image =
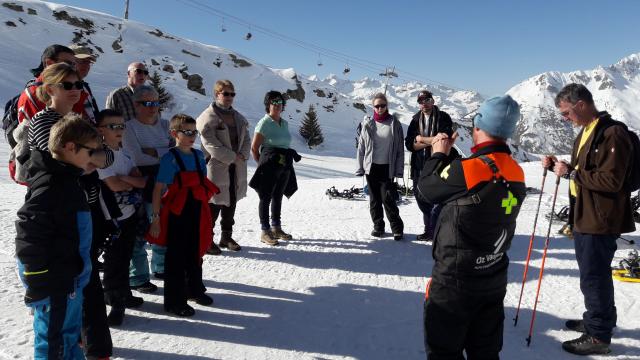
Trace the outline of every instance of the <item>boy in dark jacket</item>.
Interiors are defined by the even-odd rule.
[[[52,127],[48,146],[51,154],[33,150],[30,161],[30,172],[35,175],[30,179],[29,188],[25,198],[25,204],[19,209],[16,224],[16,253],[20,275],[26,288],[25,303],[34,310],[34,359],[58,358],[73,359],[85,359],[79,345],[82,317],[83,289],[88,282],[91,271],[90,250],[92,239],[92,219],[85,192],[79,183],[79,177],[90,165],[92,152],[99,150],[97,131],[77,114],[65,117]]]

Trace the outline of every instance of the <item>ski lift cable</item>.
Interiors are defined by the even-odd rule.
[[[186,5],[231,21],[238,24],[251,28],[256,31],[312,52],[323,54],[326,58],[330,58],[340,62],[349,62],[354,66],[373,73],[378,74],[381,68],[387,68],[387,65],[381,64],[319,46],[315,44],[296,39],[292,37],[276,32],[264,27],[254,24],[235,16],[215,8],[196,0],[175,0]],[[403,80],[430,83],[447,87],[456,90],[464,90],[459,87],[431,79],[396,68],[395,72],[399,74],[398,78]]]

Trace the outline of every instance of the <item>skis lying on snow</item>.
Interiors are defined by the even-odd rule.
[[[335,188],[335,185],[326,190],[325,194],[331,199],[345,199],[349,200],[360,199],[365,197],[365,192],[364,194],[363,188],[358,188],[353,186],[349,189],[347,189],[340,191]]]
[[[612,268],[612,275],[613,279],[620,281],[627,282],[636,282],[640,283],[640,258],[637,250],[633,250],[628,253],[627,257],[620,261],[617,267]]]

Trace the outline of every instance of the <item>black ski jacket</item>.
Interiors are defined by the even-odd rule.
[[[507,270],[509,261],[506,252],[509,248],[515,232],[516,219],[526,194],[523,170],[511,156],[510,150],[506,144],[495,144],[482,147],[468,159],[456,159],[448,164],[444,153],[434,153],[426,163],[418,184],[418,191],[428,202],[443,204],[435,231],[432,255],[435,261],[431,280],[458,290],[489,294],[504,291],[507,283]]]
[[[289,178],[284,190],[284,195],[288,198],[292,196],[298,189],[297,182],[293,162],[300,162],[301,156],[293,149],[284,149],[272,147],[262,147],[258,164],[254,174],[249,183],[249,186],[258,192],[261,197],[270,195],[276,185],[274,176],[274,172],[277,167],[288,167],[290,171]]]
[[[88,282],[92,266],[89,255],[92,239],[92,225],[91,216],[85,193],[79,182],[82,170],[71,165],[60,162],[52,158],[48,152],[33,150],[29,162],[30,170],[34,175],[30,181],[24,204],[18,211],[16,223],[16,253],[20,276],[26,288],[25,301],[28,305],[34,306],[47,303],[50,296],[56,294],[69,294],[75,291],[81,291]]]
[[[421,111],[417,112],[413,117],[409,125],[405,139],[405,146],[411,154],[410,164],[411,166],[411,171],[410,175],[412,179],[417,180],[420,176],[425,161],[431,157],[431,146],[421,150],[414,150],[413,146],[416,138],[420,133],[420,122],[423,121],[426,136],[434,136],[441,132],[451,136],[453,132],[451,117],[446,112],[439,110],[438,106],[433,106],[433,109],[428,119],[424,119]]]

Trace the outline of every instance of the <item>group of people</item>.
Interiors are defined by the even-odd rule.
[[[246,195],[248,183],[259,193],[260,240],[269,245],[277,245],[279,240],[291,240],[292,236],[283,230],[281,218],[282,197],[292,195],[297,189],[293,162],[301,158],[290,146],[291,140],[287,121],[281,117],[287,97],[278,91],[269,91],[264,98],[266,116],[256,126],[253,138],[249,135],[249,122],[232,105],[236,94],[232,81],[220,80],[215,83],[213,102],[196,118],[183,114],[175,114],[167,121],[160,112],[159,95],[155,88],[146,84],[149,73],[143,62],[133,62],[127,69],[127,84],[109,93],[104,109],[100,109],[85,79],[97,59],[87,47],[55,45],[45,48],[39,66],[32,70],[35,78],[28,82],[17,101],[18,126],[9,133],[13,146],[10,158],[10,174],[15,181],[27,186],[28,190],[16,222],[16,253],[20,275],[26,288],[25,302],[34,311],[35,359],[74,358],[107,359],[113,354],[109,327],[123,324],[126,309],[140,307],[145,301],[131,292],[152,293],[158,290],[151,277],[164,281],[164,309],[177,316],[192,316],[195,312],[189,301],[205,306],[214,303],[202,282],[202,258],[207,253],[219,256],[223,249],[240,252],[241,247],[232,237],[236,203]],[[258,164],[254,177],[247,182],[247,162],[250,155]],[[220,219],[219,243],[214,242],[214,225]],[[193,148],[199,133],[201,137],[201,149]],[[147,243],[151,243],[152,257],[149,265]]]
[[[150,276],[164,281],[164,309],[178,316],[193,316],[195,311],[188,301],[210,306],[213,302],[202,282],[202,256],[242,250],[233,237],[235,207],[250,185],[259,194],[260,241],[271,246],[294,237],[283,230],[281,217],[282,197],[294,194],[298,187],[293,164],[302,158],[293,148],[287,121],[282,118],[287,96],[272,90],[264,96],[265,116],[258,122],[251,138],[247,119],[234,108],[235,88],[229,79],[215,82],[213,102],[196,118],[178,113],[167,120],[161,116],[158,92],[146,83],[149,73],[143,62],[133,62],[127,69],[127,84],[109,93],[104,109],[100,109],[85,80],[96,58],[87,47],[52,45],[44,50],[41,63],[19,98],[19,126],[10,134],[15,142],[10,167],[13,178],[29,188],[16,222],[16,252],[20,274],[26,288],[25,303],[34,310],[35,358],[109,358],[113,352],[109,327],[123,324],[125,309],[139,307],[145,302],[131,291],[146,293],[158,291]],[[462,159],[453,147],[457,137],[450,116],[436,106],[432,92],[419,92],[420,111],[413,117],[405,137],[399,120],[389,113],[386,95],[377,93],[372,99],[373,115],[365,117],[358,140],[356,175],[367,177],[374,237],[385,236],[385,212],[395,241],[404,239],[404,225],[393,196],[393,178],[403,176],[404,148],[411,152],[411,176],[418,205],[423,214],[424,231],[417,240],[433,241],[434,268],[427,286],[424,314],[425,345],[429,359],[457,359],[462,358],[497,359],[502,346],[504,307],[509,260],[507,254],[526,193],[524,173],[512,156],[507,141],[513,134],[520,116],[520,105],[509,96],[493,98],[482,104],[472,122],[472,156]],[[571,84],[562,89],[555,101],[563,117],[584,128],[576,140],[570,164],[549,155],[541,163],[571,181],[571,217],[586,309],[582,320],[569,320],[566,327],[585,334],[562,345],[565,350],[579,354],[607,353],[616,317],[609,267],[619,234],[634,230],[628,191],[624,186],[631,143],[622,128],[614,124],[607,112],[597,112],[589,91],[582,85]],[[246,178],[249,156],[259,164],[251,181]],[[214,226],[220,218],[219,243],[213,242]],[[145,247],[152,243],[151,265]],[[202,149],[193,148],[199,134]]]

